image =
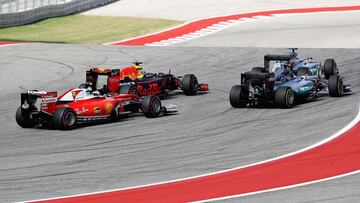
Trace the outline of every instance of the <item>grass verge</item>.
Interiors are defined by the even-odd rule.
[[[127,17],[88,16],[84,15],[71,15],[69,16],[51,18],[27,25],[7,28],[0,28],[0,41],[16,41],[39,42],[67,43],[76,44],[98,44],[120,40],[138,36],[162,30],[174,26],[178,25],[183,22],[170,20]]]

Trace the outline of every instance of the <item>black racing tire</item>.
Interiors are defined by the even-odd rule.
[[[22,114],[22,111],[21,106],[19,107],[18,108],[16,112],[16,116],[15,114],[16,121],[20,127],[21,126],[23,128],[32,128],[37,124],[33,121],[35,120],[25,118]]]
[[[243,87],[240,85],[236,85],[232,87],[230,91],[229,98],[231,106],[233,106],[235,108],[242,108],[246,107],[247,103],[247,95],[245,91],[244,92],[244,87]]]
[[[335,60],[333,59],[326,59],[324,63],[324,74],[326,79],[329,79],[331,75],[335,75],[338,74],[337,65]]]
[[[266,73],[265,68],[261,67],[253,67],[251,71],[252,72],[265,73],[265,71]]]
[[[154,95],[148,95],[146,96],[145,96],[142,102],[142,106],[141,109],[144,115],[149,118],[153,118],[159,116],[159,115],[161,112],[161,107],[162,109],[161,102],[161,101],[159,97]]]
[[[281,86],[276,90],[274,100],[276,106],[282,108],[289,108],[293,106],[295,101],[295,95],[293,91],[290,87]]]
[[[311,73],[309,68],[307,67],[301,67],[299,68],[298,68],[296,72],[296,76],[301,76],[310,75]]]
[[[72,109],[67,107],[63,107],[56,110],[53,117],[53,122],[54,126],[56,129],[65,130],[70,130],[75,128],[77,124],[76,118],[77,120],[77,115],[75,111]]]
[[[113,122],[118,120],[119,118],[118,108],[115,108],[111,111],[110,116],[110,121],[112,121]]]
[[[135,85],[123,85],[119,87],[119,93],[122,94],[133,94],[139,96],[140,96],[140,95]]]
[[[191,74],[187,74],[183,76],[182,83],[182,89],[185,95],[189,96],[191,95],[195,95],[197,93],[198,89],[198,81],[195,75]]]
[[[343,90],[343,82],[340,76],[338,75],[331,75],[328,81],[328,85],[329,95],[332,97],[338,97],[342,96]]]

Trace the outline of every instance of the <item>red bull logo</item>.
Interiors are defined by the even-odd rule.
[[[161,93],[160,86],[159,88],[158,84],[154,83],[149,85],[149,88],[144,88],[143,86],[139,85],[137,86],[138,92],[143,96],[152,94],[150,95],[157,95]]]
[[[130,67],[128,67],[121,69],[120,74],[120,80],[124,80],[127,77],[132,80],[135,80],[138,76],[139,74],[137,70],[132,66]]]

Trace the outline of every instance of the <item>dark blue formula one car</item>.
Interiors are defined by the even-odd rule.
[[[316,97],[317,93],[324,90],[328,90],[330,97],[339,97],[345,93],[351,91],[351,85],[343,85],[343,80],[340,76],[335,59],[326,59],[323,65],[312,61],[312,58],[298,59],[297,49],[293,47],[288,55],[264,55],[264,67],[255,67],[250,71],[241,74],[241,84],[233,86],[230,92],[230,104],[236,108],[246,107],[248,104],[252,105],[256,105],[268,103],[274,103],[277,107],[287,108],[292,107],[297,99],[311,99]],[[272,65],[272,69],[270,71],[270,65]]]

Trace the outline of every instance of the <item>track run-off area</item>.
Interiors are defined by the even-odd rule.
[[[202,19],[191,21],[179,26],[160,32],[131,39],[124,40],[116,42],[106,43],[109,45],[120,45],[137,46],[141,45],[152,46],[166,46],[183,42],[203,37],[209,35],[245,22],[270,18],[281,16],[285,16],[297,14],[307,14],[316,13],[350,11],[356,11],[360,10],[360,6],[345,6],[343,7],[328,7],[310,8],[290,9],[274,10],[254,12],[223,16]],[[226,38],[221,40],[223,40],[231,43],[231,40]],[[211,46],[214,44],[208,43],[205,45]],[[270,38],[272,36],[265,36]]]
[[[32,199],[42,199],[111,190],[105,193],[61,199],[57,201],[134,201],[175,202],[207,200],[232,196],[235,200],[260,201],[264,198],[275,202],[284,199],[295,201],[336,200],[341,197],[346,201],[359,199],[359,180],[346,190],[338,189],[338,193],[332,193],[331,188],[319,187],[323,193],[317,196],[310,195],[314,190],[311,185],[327,184],[317,182],[325,180],[336,186],[340,181],[330,179],[352,174],[354,180],[360,179],[355,173],[360,169],[359,148],[359,68],[358,49],[329,49],[317,48],[300,50],[300,56],[311,56],[322,63],[325,58],[335,58],[345,81],[353,85],[353,94],[339,98],[331,98],[326,94],[322,94],[314,101],[298,105],[290,109],[257,108],[232,109],[228,101],[228,94],[232,85],[239,83],[240,72],[247,71],[252,67],[262,65],[262,56],[267,53],[286,53],[286,49],[267,48],[211,47],[132,47],[35,44],[1,47],[0,52],[3,57],[0,61],[4,78],[1,82],[2,87],[7,87],[1,97],[2,126],[0,159],[1,163],[0,201],[24,201]],[[169,68],[175,74],[195,73],[200,81],[209,83],[211,91],[207,94],[190,97],[177,95],[162,102],[178,104],[178,115],[150,119],[134,116],[119,122],[102,125],[87,126],[70,132],[45,129],[21,129],[15,124],[14,113],[20,102],[20,92],[27,89],[65,90],[81,83],[85,77],[85,70],[92,66],[111,67],[121,67],[130,64],[131,60],[123,51],[144,62],[144,70],[151,72],[167,72]],[[294,187],[303,186],[301,190],[285,193],[274,190]],[[255,194],[260,191],[274,191],[260,195],[241,197],[245,194]],[[117,191],[113,188],[129,188]],[[161,40],[169,40],[168,35]],[[298,195],[307,194],[305,198]]]

